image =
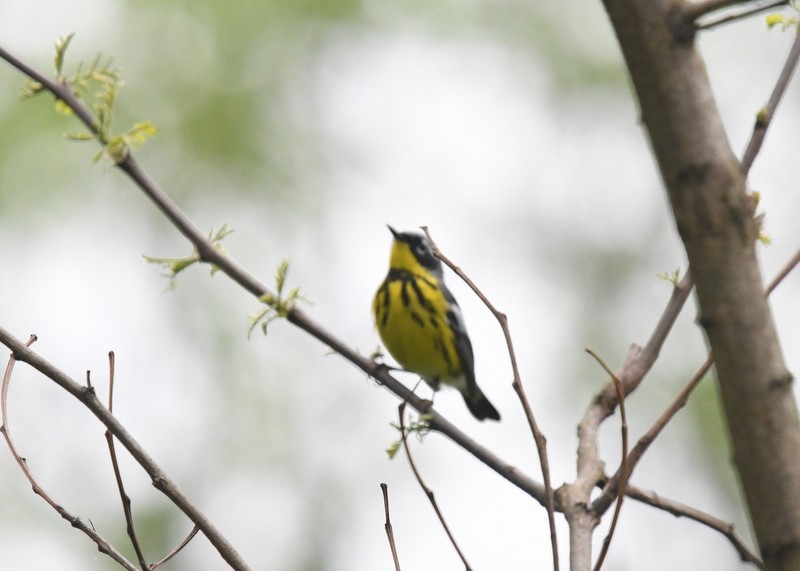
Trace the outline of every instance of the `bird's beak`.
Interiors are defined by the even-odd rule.
[[[397,238],[399,233],[393,229],[390,225],[387,224],[387,226],[390,231],[395,239]]]

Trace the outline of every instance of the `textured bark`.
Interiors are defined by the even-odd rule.
[[[693,28],[683,17],[684,2],[661,0],[604,0],[627,64],[640,107],[641,117],[651,142],[695,280],[702,325],[716,361],[716,372],[733,448],[735,462],[762,557],[768,570],[800,569],[800,420],[791,388],[792,379],[784,363],[777,334],[762,283],[755,248],[758,229],[753,217],[753,204],[746,191],[745,175],[731,150],[713,98],[702,59],[695,48]]]

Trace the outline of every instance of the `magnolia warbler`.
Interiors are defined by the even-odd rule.
[[[442,383],[454,387],[462,394],[469,410],[478,420],[491,419],[500,421],[500,415],[476,384],[473,351],[458,304],[444,283],[442,263],[433,254],[431,245],[424,235],[413,233],[400,233],[388,226],[394,237],[388,274],[376,293],[373,302],[373,312],[379,335],[391,355],[407,370],[418,374],[436,392]]]

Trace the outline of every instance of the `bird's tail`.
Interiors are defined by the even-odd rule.
[[[464,392],[463,396],[466,404],[471,413],[479,420],[492,419],[490,420],[500,421],[500,414],[484,395],[480,389],[476,386],[472,392]]]

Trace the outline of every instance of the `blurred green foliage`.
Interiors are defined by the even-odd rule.
[[[69,74],[80,60],[89,61],[97,51],[115,55],[126,85],[118,103],[119,122],[125,126],[141,120],[152,120],[161,131],[153,143],[155,156],[174,145],[180,154],[163,164],[168,180],[183,180],[171,192],[202,191],[206,168],[236,181],[226,190],[237,193],[293,196],[298,201],[319,191],[310,174],[323,166],[312,103],[302,91],[320,53],[331,44],[364,35],[390,35],[408,27],[425,34],[496,42],[526,58],[535,58],[548,66],[558,89],[568,90],[624,85],[618,62],[591,42],[611,43],[606,30],[583,23],[580,36],[568,33],[576,23],[550,7],[521,2],[412,2],[401,4],[348,0],[280,0],[227,3],[205,0],[177,2],[129,2],[116,7],[103,40],[97,41],[80,28],[67,56],[65,71]],[[28,104],[11,103],[7,89],[0,100],[0,166],[26,142],[44,135],[48,144],[35,146],[50,161],[66,153],[57,133],[74,127],[65,120]],[[24,176],[25,164],[5,169],[1,177]],[[6,68],[1,71],[3,80],[22,83],[24,78]],[[40,198],[56,190],[51,183],[34,186]],[[53,73],[51,61],[33,61],[42,72]],[[198,185],[186,180],[192,172],[196,168]],[[8,193],[0,194],[0,210],[9,199]],[[24,202],[15,204],[15,213],[24,212]],[[61,167],[73,165],[72,154]]]

